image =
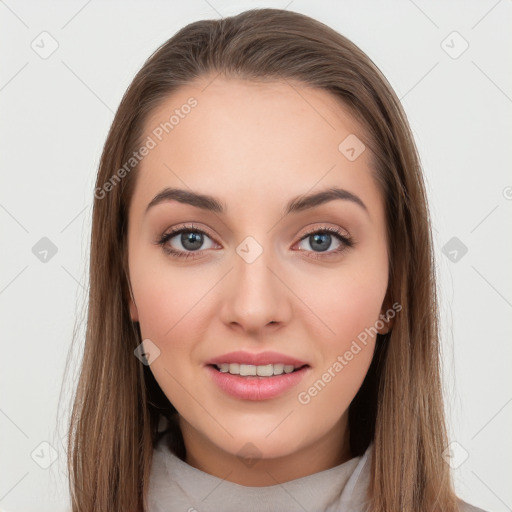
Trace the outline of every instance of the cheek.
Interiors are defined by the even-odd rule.
[[[150,265],[151,269],[145,268],[137,274],[133,284],[134,294],[136,298],[142,339],[151,339],[161,351],[159,355],[152,363],[150,368],[156,380],[169,400],[181,411],[187,411],[191,406],[189,393],[184,392],[183,386],[192,391],[195,397],[203,403],[203,398],[199,390],[194,390],[190,383],[192,368],[187,364],[194,350],[198,326],[198,315],[201,315],[202,299],[211,286],[190,279],[190,275],[179,269],[171,269],[167,266]]]
[[[315,344],[319,364],[311,378],[301,388],[298,400],[302,405],[308,405],[307,410],[312,413],[331,415],[334,422],[335,416],[347,408],[362,384],[372,360],[375,347],[379,316],[387,287],[387,278],[385,263],[381,267],[355,266],[348,266],[329,279],[317,279],[316,283],[324,286],[311,287],[313,278],[307,284],[311,291],[307,296],[307,303],[316,316],[304,324]]]
[[[176,337],[175,333],[190,323],[190,319],[196,314],[201,301],[208,290],[208,283],[201,280],[194,279],[189,272],[160,263],[159,259],[153,258],[154,264],[134,265],[133,273],[131,277],[133,292],[136,299],[140,325],[143,336],[147,338],[153,338],[160,343],[164,343],[168,340]]]
[[[311,320],[307,322],[311,328],[315,322],[317,328],[315,332],[310,334],[323,345],[323,350],[328,352],[343,350],[350,345],[351,340],[361,335],[361,339],[373,327],[379,318],[387,287],[387,272],[370,272],[347,266],[335,274],[331,273],[328,277],[317,275],[310,275],[306,281],[302,280],[304,287],[300,293],[308,310],[314,312],[316,321]],[[310,313],[306,318],[312,318]]]
[[[297,399],[302,415],[308,418],[322,418],[321,428],[328,428],[336,423],[342,415],[346,412],[361,386],[367,374],[374,353],[375,341],[370,341],[365,344],[357,342],[347,350],[335,355],[327,366],[321,370],[307,383],[298,390]],[[313,420],[311,428],[319,428]]]
[[[298,401],[310,417],[323,417],[326,424],[333,424],[348,407],[357,393],[366,376],[374,354],[376,339],[375,323],[378,319],[385,288],[379,287],[375,290],[366,286],[347,286],[338,289],[337,294],[325,294],[324,302],[317,301],[317,311],[322,312],[324,321],[334,333],[328,332],[324,336],[314,336],[319,363],[311,377],[300,389],[297,395]]]
[[[159,355],[151,364],[150,368],[156,380],[170,401],[181,411],[186,411],[191,406],[190,397],[184,390],[183,386],[191,390],[198,400],[204,400],[202,388],[195,389],[193,377],[197,368],[191,366],[191,361],[195,365],[196,348],[203,332],[208,326],[208,317],[205,309],[208,305],[208,293],[211,288],[211,280],[203,273],[170,265],[164,258],[153,255],[140,256],[133,254],[133,268],[130,268],[133,292],[136,299],[138,316],[142,339],[149,339],[156,344],[160,351]]]
[[[337,333],[336,338],[340,340],[342,349],[354,339],[364,339],[366,335],[375,334],[373,329],[381,311],[382,302],[385,294],[385,289],[374,289],[361,286],[357,286],[352,288],[346,288],[344,293],[339,293],[336,299],[336,311],[332,313],[332,318],[333,330]]]

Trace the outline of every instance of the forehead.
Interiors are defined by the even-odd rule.
[[[146,119],[144,138],[151,137],[156,145],[140,163],[136,194],[149,202],[162,188],[172,186],[192,189],[225,198],[229,191],[230,202],[260,201],[260,205],[274,201],[284,202],[290,197],[312,190],[329,186],[343,187],[372,201],[378,200],[378,192],[372,176],[370,151],[367,147],[356,160],[350,161],[339,149],[340,143],[349,137],[366,138],[363,129],[338,100],[328,92],[288,80],[260,82],[246,80],[208,76],[182,87],[166,98]]]

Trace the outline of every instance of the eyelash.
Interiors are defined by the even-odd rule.
[[[317,256],[307,256],[316,259],[322,259],[331,257],[339,254],[349,248],[354,247],[354,242],[352,238],[342,233],[338,228],[328,227],[312,229],[303,235],[299,242],[303,241],[313,234],[328,233],[333,234],[342,244],[339,248],[325,253],[326,254],[305,250],[299,252],[312,252]],[[212,238],[207,232],[192,225],[180,227],[164,234],[158,239],[156,243],[161,246],[165,253],[174,257],[182,258],[186,259],[191,258],[197,258],[196,254],[203,251],[178,251],[165,245],[169,240],[182,233],[189,232],[200,233]]]

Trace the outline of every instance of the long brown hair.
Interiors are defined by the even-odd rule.
[[[374,442],[369,493],[373,512],[458,510],[449,468],[442,456],[447,444],[441,382],[435,268],[429,213],[420,163],[405,113],[387,80],[365,53],[333,29],[307,16],[280,9],[253,9],[225,19],[196,21],[181,29],[149,57],[123,96],[104,146],[97,177],[93,210],[90,263],[90,282],[84,352],[68,431],[68,468],[73,512],[145,510],[153,447],[157,441],[159,419],[169,418],[176,453],[183,452],[183,440],[174,420],[177,412],[154,380],[151,371],[134,356],[134,350],[141,342],[139,325],[130,321],[127,261],[127,232],[128,210],[137,175],[137,167],[116,175],[142,143],[147,116],[173,92],[200,77],[221,75],[252,80],[294,80],[330,92],[364,127],[364,142],[372,151],[374,176],[385,199],[389,258],[389,284],[385,302],[403,305],[390,333],[378,337],[374,358],[364,382],[349,408],[350,447],[353,457],[361,454]]]

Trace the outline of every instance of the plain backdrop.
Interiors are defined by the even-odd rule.
[[[465,500],[492,512],[512,510],[512,378],[511,365],[512,259],[512,184],[510,147],[512,139],[512,4],[511,0],[453,1],[246,1],[202,0],[186,1],[111,1],[25,2],[10,0],[0,2],[0,56],[1,160],[0,217],[2,236],[0,279],[2,354],[0,361],[0,510],[9,511],[63,512],[69,508],[65,460],[65,426],[67,407],[58,408],[59,395],[74,327],[82,316],[86,286],[94,182],[103,143],[123,93],[146,58],[181,27],[198,19],[225,17],[254,7],[278,7],[304,13],[326,23],[358,44],[381,68],[402,101],[414,133],[424,168],[434,229],[442,318],[443,371],[451,444],[447,460],[453,467],[457,492]],[[61,400],[65,404],[74,383],[70,381]]]

